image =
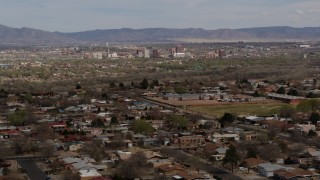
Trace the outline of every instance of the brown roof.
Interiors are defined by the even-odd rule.
[[[290,179],[295,177],[308,176],[312,176],[313,174],[313,173],[307,170],[296,168],[298,169],[290,170],[278,170],[274,172],[274,174],[285,179]]]
[[[206,143],[204,146],[204,151],[213,151],[218,148],[221,147],[217,144],[211,143]]]
[[[182,166],[178,165],[164,164],[166,165],[162,165],[158,167],[158,170],[162,172],[168,172],[176,170],[180,171],[184,171],[184,168]]]
[[[256,158],[251,157],[253,158],[248,158],[243,161],[245,164],[245,165],[249,167],[258,165],[259,164],[266,162],[260,159]]]

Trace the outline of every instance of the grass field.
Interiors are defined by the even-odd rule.
[[[226,112],[233,113],[237,115],[250,115],[265,116],[272,115],[278,113],[281,108],[287,106],[292,106],[284,103],[276,103],[262,104],[257,103],[259,104],[229,104],[210,106],[191,106],[187,108],[196,112],[203,113],[212,116],[220,116],[220,117]]]

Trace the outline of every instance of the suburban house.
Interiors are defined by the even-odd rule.
[[[265,163],[265,161],[260,159],[251,157],[252,158],[248,158],[246,159],[242,162],[242,166],[252,169],[256,169],[259,164]]]
[[[258,165],[257,167],[259,172],[262,176],[268,177],[272,177],[274,176],[274,172],[278,170],[286,170],[286,167],[276,164],[272,164],[268,162],[267,163],[263,163]]]
[[[296,168],[297,169],[287,170],[278,170],[274,172],[274,175],[275,179],[287,180],[300,179],[312,179],[313,176],[314,178],[314,174],[311,172],[307,170]]]
[[[212,142],[223,142],[234,141],[238,141],[240,140],[240,136],[237,134],[223,134],[215,133],[217,134],[213,134],[211,137]]]
[[[90,180],[94,178],[101,177],[102,175],[98,172],[96,171],[98,170],[92,169],[87,169],[83,170],[79,170],[80,178],[82,180]]]
[[[187,147],[185,148],[192,147],[190,148],[194,147],[198,147],[200,145],[205,143],[205,138],[200,135],[195,135],[197,136],[185,136],[179,137],[177,138],[178,142],[177,142],[180,147]]]
[[[226,152],[228,149],[229,148],[221,147],[216,149],[215,150],[216,153],[213,155],[212,156],[216,161],[220,161],[223,160],[224,156],[225,157]]]
[[[158,171],[168,176],[173,176],[177,174],[179,172],[185,171],[185,168],[180,165],[174,164],[164,164],[166,165],[162,165],[158,167]]]

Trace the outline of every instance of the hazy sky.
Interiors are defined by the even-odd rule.
[[[0,24],[13,27],[28,27],[51,31],[58,31],[67,32],[100,29],[127,28],[144,28],[155,27],[178,28],[203,28],[207,29],[230,28],[255,27],[268,26],[282,26],[284,25],[296,27],[315,26],[320,26],[320,0],[0,0]]]

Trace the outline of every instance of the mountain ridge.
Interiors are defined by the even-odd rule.
[[[26,27],[18,28],[14,28],[0,25],[0,44],[23,45],[57,45],[80,44],[94,43],[111,42],[124,43],[165,42],[191,42],[195,41],[200,42],[222,42],[226,41],[230,42],[245,41],[254,41],[252,42],[263,41],[320,41],[320,27],[308,27],[296,28],[288,26],[256,27],[254,28],[248,28],[230,29],[228,28],[212,30],[208,30],[201,28],[186,28],[182,29],[172,28],[152,28],[134,29],[130,28],[112,29],[100,29],[77,32],[66,33],[60,32],[50,32]]]

